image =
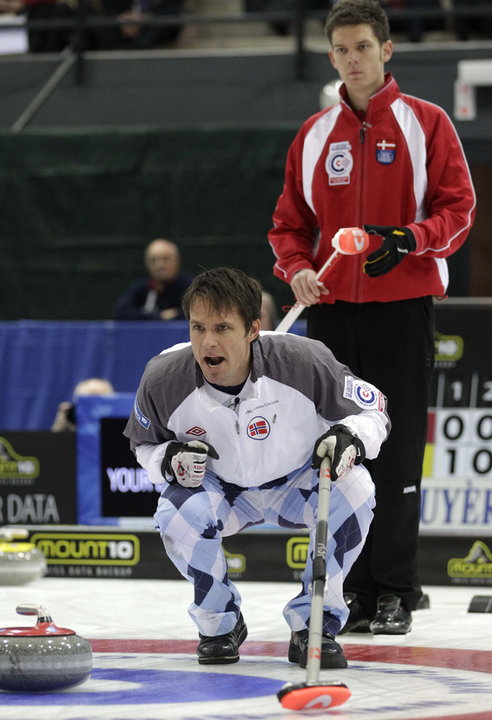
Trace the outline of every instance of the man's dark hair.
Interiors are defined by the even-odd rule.
[[[224,311],[237,310],[244,322],[246,332],[250,331],[253,321],[260,319],[261,315],[262,292],[260,284],[240,270],[226,267],[220,267],[202,273],[196,277],[186,291],[182,301],[182,305],[186,318],[189,319],[191,306],[198,300],[210,305],[211,309],[220,313]]]
[[[338,0],[331,10],[327,18],[325,26],[325,33],[331,44],[332,40],[332,34],[335,29],[344,26],[366,24],[371,26],[376,37],[381,45],[390,38],[390,31],[388,18],[379,2],[372,0]]]

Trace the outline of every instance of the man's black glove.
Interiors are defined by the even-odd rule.
[[[161,471],[164,477],[171,476],[180,484],[185,487],[194,488],[198,487],[202,483],[205,473],[207,456],[217,459],[219,458],[218,454],[212,445],[198,440],[193,440],[186,443],[175,441],[169,442],[161,466]]]
[[[345,426],[341,424],[336,424],[329,429],[325,434],[319,437],[315,444],[312,460],[312,467],[319,469],[322,461],[325,457],[329,457],[331,461],[331,479],[334,481],[342,477],[351,470],[354,464],[357,465],[364,461],[365,457],[365,449],[361,440],[357,437]]]
[[[393,269],[408,253],[416,250],[416,242],[412,231],[406,227],[368,225],[364,225],[365,231],[370,234],[380,235],[383,239],[383,242],[379,248],[368,256],[363,268],[365,273],[371,277],[377,277],[386,273]]]

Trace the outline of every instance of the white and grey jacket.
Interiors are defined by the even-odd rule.
[[[343,423],[364,443],[367,458],[375,458],[390,429],[385,397],[377,388],[354,375],[348,368],[337,361],[331,351],[320,342],[291,334],[263,332],[252,345],[252,365],[249,377],[237,398],[218,390],[207,383],[194,359],[190,342],[171,347],[149,361],[137,392],[133,412],[124,431],[139,462],[147,471],[152,482],[162,483],[161,465],[168,442],[176,439],[182,442],[198,439],[212,444],[219,454],[219,460],[207,459],[207,467],[225,481],[243,487],[257,487],[284,477],[304,466],[311,456],[316,439],[335,423]]]

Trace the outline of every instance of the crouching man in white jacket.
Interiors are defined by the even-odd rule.
[[[198,662],[204,664],[230,663],[239,661],[239,647],[247,635],[238,589],[229,579],[221,540],[255,524],[270,523],[284,528],[311,529],[311,540],[300,593],[287,603],[283,614],[291,630],[288,660],[305,668],[311,600],[309,590],[311,579],[320,463],[326,455],[332,460],[332,483],[327,551],[327,581],[324,602],[322,668],[342,668],[348,666],[340,645],[334,640],[349,615],[343,596],[343,580],[363,546],[373,516],[374,485],[362,461],[376,456],[390,429],[385,397],[372,385],[353,375],[322,343],[291,334],[260,331],[261,289],[257,282],[240,271],[222,267],[200,274],[188,289],[182,305],[189,322],[191,342],[174,346],[152,359],[146,367],[136,397],[134,409],[125,430],[137,458],[154,483],[168,482],[160,497],[155,516],[167,554],[183,576],[194,585],[194,600],[188,610],[199,631]]]

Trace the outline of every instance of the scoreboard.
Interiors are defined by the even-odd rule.
[[[455,299],[436,303],[435,364],[431,400],[428,415],[428,436],[423,470],[422,493],[421,533],[492,535],[492,302],[488,299]]]

